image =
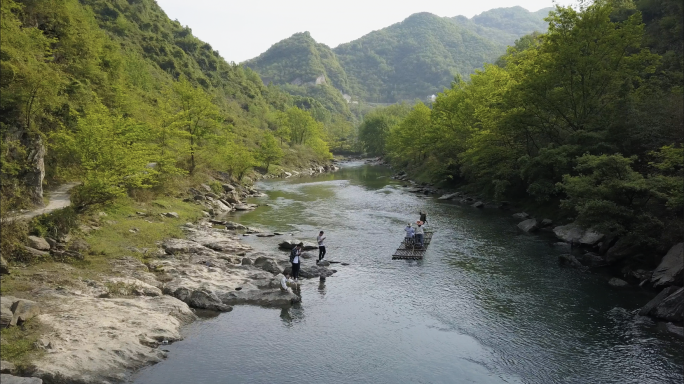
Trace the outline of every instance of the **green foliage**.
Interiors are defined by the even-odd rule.
[[[284,155],[282,150],[278,142],[274,136],[270,133],[266,133],[263,138],[258,151],[258,159],[265,164],[266,172],[268,171],[270,164],[276,164]]]
[[[404,117],[409,114],[410,108],[407,104],[400,104],[374,110],[365,115],[363,121],[358,129],[359,133],[359,140],[362,144],[363,150],[372,155],[380,155],[385,153],[387,137],[395,126],[399,124]]]
[[[41,215],[33,218],[29,224],[29,232],[34,235],[42,237],[49,237],[55,239],[59,239],[67,234],[78,225],[76,210],[72,207],[69,207],[57,210],[50,213]]]

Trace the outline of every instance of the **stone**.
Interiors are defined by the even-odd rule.
[[[437,199],[441,200],[450,200],[457,196],[457,193],[450,193],[452,194],[447,194],[443,195]]]
[[[604,261],[603,257],[591,252],[587,252],[582,256],[581,260],[584,265],[587,265],[591,267],[596,267],[600,266],[605,265],[605,261]]]
[[[302,252],[300,256],[304,259],[309,259],[313,257],[315,257],[309,252]]]
[[[233,185],[226,183],[224,184],[222,184],[224,191],[228,192],[235,191],[236,188]]]
[[[276,261],[272,259],[268,259],[261,264],[261,269],[272,273],[277,275],[278,274],[283,272],[283,268],[280,267]]]
[[[9,266],[7,262],[4,258],[5,257],[0,256],[0,275],[4,274],[8,274],[10,273]]]
[[[58,247],[58,243],[57,240],[50,238],[45,238],[45,239],[48,243],[49,244],[51,249],[54,249]]]
[[[68,249],[72,251],[81,251],[79,252],[87,251],[90,247],[88,243],[83,239],[79,238],[78,238],[71,241],[68,246]]]
[[[243,230],[247,229],[247,227],[241,224],[233,222],[228,222],[224,225],[226,225],[226,229],[231,230]]]
[[[172,255],[176,254],[189,253],[201,253],[205,252],[209,250],[208,248],[196,242],[188,240],[182,239],[167,239],[162,243],[162,247],[166,253]]]
[[[657,306],[666,298],[671,294],[677,290],[677,287],[667,287],[661,291],[643,307],[639,310],[638,314],[642,316],[646,316]]]
[[[273,233],[259,233],[255,236],[260,237],[272,237],[276,235]]]
[[[213,199],[217,199],[219,198],[218,195],[217,195],[212,192],[210,192],[205,194],[205,197],[208,197]]]
[[[587,268],[579,262],[573,255],[569,254],[564,254],[559,256],[559,264],[564,265],[579,269],[584,270]]]
[[[485,204],[483,202],[479,201],[478,201],[471,205],[471,206],[476,208],[480,208],[481,209],[485,207]]]
[[[330,262],[325,260],[320,260],[322,261],[318,261],[317,264],[318,266],[322,266],[325,267],[330,266],[331,263]]]
[[[617,278],[613,277],[615,278],[611,278],[608,282],[608,284],[614,287],[623,287],[628,285],[629,284],[625,281],[621,279]]]
[[[179,214],[175,212],[168,212],[163,215],[170,218],[180,218]]]
[[[206,184],[200,184],[200,187],[206,192],[212,192],[212,190],[210,186]]]
[[[533,219],[528,219],[519,223],[517,226],[520,229],[525,232],[533,232],[537,230],[538,230],[538,223],[536,219],[532,218]]]
[[[241,261],[241,264],[244,265],[251,265],[253,264],[252,260],[246,257],[243,257]]]
[[[231,311],[232,307],[223,303],[214,292],[203,290],[191,290],[184,287],[180,287],[173,292],[173,296],[186,303],[193,308],[205,309],[224,312]]]
[[[528,219],[530,215],[524,212],[519,212],[521,213],[516,213],[511,216],[518,219]]]
[[[40,258],[48,257],[50,255],[49,252],[43,251],[38,250],[30,247],[24,246],[22,246],[22,249],[32,255],[33,257]]]
[[[561,240],[567,242],[574,243],[572,242],[577,242],[581,239],[584,234],[584,230],[578,226],[574,224],[569,224],[561,226],[556,226],[553,230],[554,234]]]
[[[205,196],[201,195],[196,195],[192,198],[194,198],[194,200],[198,201],[202,201],[206,200]]]
[[[651,279],[651,282],[654,287],[660,287],[672,285],[682,285],[684,282],[684,243],[678,243],[672,247],[663,258],[657,268],[653,272]]]
[[[667,331],[674,334],[684,338],[684,327],[678,326],[675,325],[671,323],[667,323],[665,326]]]
[[[2,360],[1,362],[0,360],[0,373],[9,374],[14,373],[16,369],[15,365],[13,363],[6,361]]]
[[[612,264],[635,254],[638,248],[634,246],[630,238],[623,237],[618,240],[606,253],[605,257],[608,264]]]
[[[279,244],[279,248],[283,249],[290,250],[296,246],[301,241],[297,240],[286,240],[280,243]],[[317,245],[310,242],[303,242],[303,246],[302,249],[305,250],[314,250],[319,249]]]
[[[32,248],[44,251],[48,251],[50,250],[50,246],[49,244],[44,238],[35,236],[28,236],[28,245]]]
[[[677,322],[678,323],[684,321],[684,288],[678,288],[677,290],[668,296],[649,313],[654,317],[667,321]]]
[[[42,379],[34,377],[19,377],[8,374],[0,374],[0,382],[3,384],[41,384],[43,383]]]
[[[234,209],[237,211],[246,211],[253,210],[257,207],[255,205],[251,204],[238,204],[234,206]]]
[[[12,307],[15,302],[19,300],[15,297],[11,296],[0,296],[0,328],[5,328],[9,326],[12,321],[13,317]]]
[[[541,222],[541,227],[548,227],[552,225],[553,225],[553,221],[550,219],[543,219]]]
[[[553,244],[554,248],[569,252],[571,249],[571,244],[564,242],[557,242]]]
[[[602,240],[605,236],[605,235],[594,231],[590,229],[590,230],[585,231],[581,238],[579,239],[579,243],[583,245],[587,245],[591,246],[595,245]]]
[[[12,304],[11,309],[13,313],[13,317],[9,325],[20,325],[24,322],[40,314],[40,307],[38,303],[30,300],[20,299]]]

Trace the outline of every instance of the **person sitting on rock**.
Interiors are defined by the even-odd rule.
[[[283,276],[280,283],[281,285],[280,287],[281,291],[288,291],[288,283],[290,283],[290,274],[286,272],[283,275]]]

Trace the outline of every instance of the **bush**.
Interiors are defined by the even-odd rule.
[[[8,261],[16,260],[15,255],[22,250],[21,245],[26,242],[28,227],[25,222],[14,220],[11,221],[7,220],[3,220],[0,224],[0,232],[3,234],[0,237],[0,251],[2,255],[8,259]]]
[[[29,225],[29,232],[34,235],[42,237],[49,237],[57,239],[67,235],[70,231],[78,225],[77,218],[77,213],[74,208],[68,207],[63,209],[57,210],[50,213],[38,216],[32,219]]]

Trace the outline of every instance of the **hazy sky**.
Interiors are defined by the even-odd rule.
[[[368,33],[401,21],[415,12],[428,12],[441,16],[463,15],[470,17],[492,8],[521,6],[533,12],[553,5],[553,0],[480,0],[476,1],[454,0],[411,1],[403,0],[267,0],[156,0],[171,19],[177,19],[183,25],[189,26],[198,38],[210,44],[228,61],[242,62],[257,56],[279,41],[297,32],[309,31],[313,38],[332,47],[354,40]]]

